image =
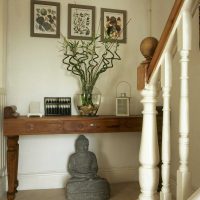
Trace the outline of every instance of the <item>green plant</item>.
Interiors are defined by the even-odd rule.
[[[100,36],[96,36],[90,41],[85,41],[81,40],[79,41],[73,40],[69,40],[65,37],[63,37],[63,41],[62,43],[63,47],[64,55],[63,63],[66,65],[66,69],[74,74],[80,78],[82,88],[83,100],[84,105],[92,105],[92,100],[91,95],[97,80],[102,73],[113,67],[113,61],[121,59],[117,52],[119,45],[117,40],[113,42],[108,36],[104,41],[100,41]]]

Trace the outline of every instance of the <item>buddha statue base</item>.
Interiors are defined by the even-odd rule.
[[[69,181],[67,184],[66,188],[66,192],[67,200],[108,200],[110,197],[110,191],[109,184],[106,180],[101,178],[96,178],[98,179],[94,179],[82,181]]]

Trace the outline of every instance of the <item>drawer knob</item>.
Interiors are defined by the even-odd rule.
[[[29,130],[33,130],[34,129],[34,125],[32,124],[29,125]]]
[[[90,127],[94,127],[95,125],[96,124],[92,123],[91,122]]]

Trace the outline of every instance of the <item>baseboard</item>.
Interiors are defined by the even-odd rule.
[[[41,173],[23,174],[19,174],[18,179],[19,177],[19,185],[18,190],[48,189],[57,188],[64,188],[68,179],[69,179],[69,174],[64,172],[62,173],[49,172],[47,173]],[[134,181],[138,181],[138,168],[113,168],[111,169],[99,169],[99,176],[106,178],[110,183],[129,182]]]
[[[106,178],[110,183],[116,183],[125,182],[129,182],[138,181],[138,177],[139,173],[138,168],[134,168],[122,167],[123,168],[119,168],[105,169],[99,170],[99,175]]]
[[[6,198],[6,180],[5,176],[0,176],[0,198],[1,200],[5,200]]]
[[[198,189],[192,194],[188,200],[196,200],[200,199],[200,188]]]
[[[176,177],[171,176],[170,179],[170,186],[172,197],[172,199],[176,199],[176,192],[177,184]]]
[[[170,187],[172,195],[172,198],[175,199],[176,199],[176,194],[177,184],[176,177],[171,176],[170,179]],[[198,188],[199,187],[192,186],[191,190],[192,188],[192,193],[194,193]]]
[[[58,188],[62,188],[64,187],[69,176],[67,173],[61,173],[50,172],[46,173],[39,173],[23,174],[19,174],[18,177],[19,183],[18,190],[25,190],[42,189],[47,189]]]

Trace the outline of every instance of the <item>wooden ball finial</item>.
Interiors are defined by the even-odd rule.
[[[152,58],[158,43],[158,40],[156,38],[152,37],[147,37],[143,39],[140,45],[140,50],[142,54],[146,59],[146,61],[150,61]]]

